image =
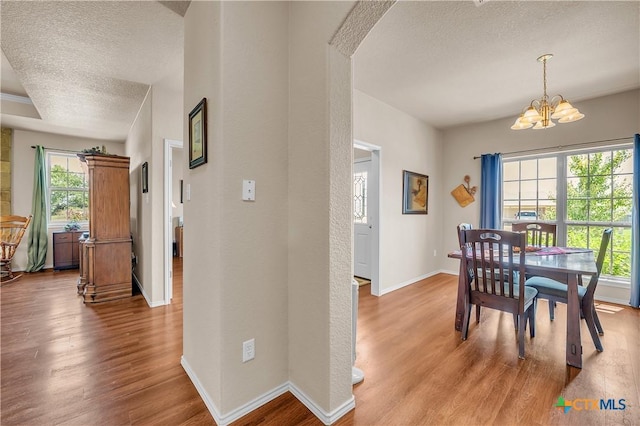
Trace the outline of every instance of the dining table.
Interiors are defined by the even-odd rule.
[[[582,368],[582,351],[580,327],[580,303],[578,295],[578,284],[581,280],[581,275],[592,275],[597,273],[597,268],[592,250],[575,248],[553,247],[543,247],[535,250],[527,251],[525,257],[525,273],[529,275],[543,276],[567,284],[568,288],[568,299],[566,319],[567,323],[566,332],[566,363],[572,367]],[[467,273],[461,250],[455,250],[447,254],[449,258],[460,259],[460,265],[455,322],[455,329],[461,332],[465,307],[465,302],[469,296],[469,290],[465,283],[464,274]]]

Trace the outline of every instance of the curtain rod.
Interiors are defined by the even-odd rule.
[[[553,147],[540,148],[525,150],[515,151],[504,153],[502,154],[506,155],[519,154],[529,153],[542,152],[555,149],[560,151],[567,147],[586,146],[608,142],[612,142],[626,140],[633,140],[633,137],[624,137],[620,138],[611,139],[595,141],[565,145],[561,145]],[[482,156],[474,156],[473,159],[480,159]]]
[[[74,153],[76,154],[81,152],[79,151],[69,150],[63,149],[53,148],[43,147],[44,150],[52,150],[62,152]],[[35,146],[31,146],[31,148],[35,149],[37,147]]]

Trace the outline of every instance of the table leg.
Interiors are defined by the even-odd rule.
[[[568,292],[567,319],[566,357],[567,364],[578,368],[582,368],[582,351],[580,331],[580,307],[577,289],[578,278],[576,274],[568,274],[567,278]]]
[[[465,286],[464,273],[466,273],[466,269],[464,265],[464,260],[461,258],[460,263],[459,278],[457,294],[457,301],[455,323],[455,330],[460,331],[462,330],[463,319],[465,310]]]

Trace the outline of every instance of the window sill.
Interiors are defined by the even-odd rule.
[[[608,276],[609,277],[600,275],[598,286],[603,285],[610,287],[613,287],[626,289],[630,289],[630,280],[625,280],[625,279]]]
[[[57,232],[66,231],[65,229],[66,223],[49,223],[47,227],[48,231],[51,232]],[[77,222],[80,226],[80,228],[76,231],[80,232],[84,232],[88,231],[89,226],[88,222]]]

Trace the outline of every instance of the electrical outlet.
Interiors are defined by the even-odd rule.
[[[245,362],[249,361],[255,358],[255,339],[251,339],[243,342],[243,354],[242,361]]]
[[[437,255],[437,250],[434,249],[433,254],[434,257],[438,256]]]

